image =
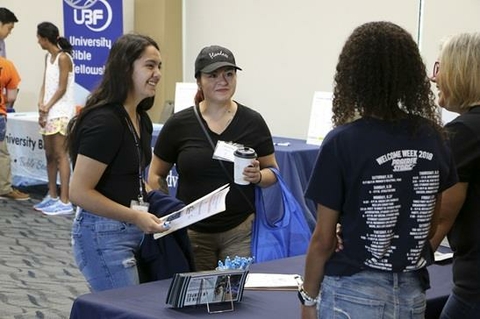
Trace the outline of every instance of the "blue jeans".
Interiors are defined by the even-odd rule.
[[[79,208],[73,223],[72,236],[72,242],[74,258],[79,269],[88,282],[93,291],[99,291],[139,284],[139,278],[137,266],[136,253],[139,249],[144,236],[144,233],[135,225],[106,218],[93,214]]]
[[[451,293],[444,307],[440,316],[440,319],[454,319],[458,318],[465,319],[474,319],[479,318],[480,308],[480,300],[473,300],[469,301],[464,299],[453,293]]]
[[[0,142],[3,142],[5,138],[6,134],[6,118],[5,116],[0,114]]]
[[[362,271],[351,276],[334,277],[330,276],[325,276],[321,286],[320,301],[318,305],[318,314],[320,319],[337,318],[380,319],[399,318],[406,319],[421,318],[423,319],[426,307],[426,296],[419,279],[415,273],[394,273],[375,271]]]

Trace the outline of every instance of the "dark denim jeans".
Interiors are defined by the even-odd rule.
[[[480,300],[473,300],[469,301],[464,299],[453,293],[452,293],[446,303],[443,309],[441,314],[440,319],[454,319],[458,318],[465,319],[476,319],[480,317]]]

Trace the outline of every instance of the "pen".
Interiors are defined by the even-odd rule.
[[[290,146],[290,142],[274,142],[274,146]]]

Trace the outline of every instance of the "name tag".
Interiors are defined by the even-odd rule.
[[[130,206],[131,208],[135,210],[148,212],[149,207],[149,203],[145,202],[140,203],[140,202],[136,200],[132,200]]]

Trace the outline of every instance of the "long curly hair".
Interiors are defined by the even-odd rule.
[[[420,117],[431,120],[432,125],[441,132],[441,119],[435,104],[435,98],[430,85],[425,66],[421,57],[417,46],[411,35],[404,29],[393,23],[380,21],[366,23],[356,28],[347,40],[340,54],[334,80],[333,113],[332,120],[335,127],[349,122],[360,116],[374,117],[393,122],[406,118],[411,118],[416,126]]]

